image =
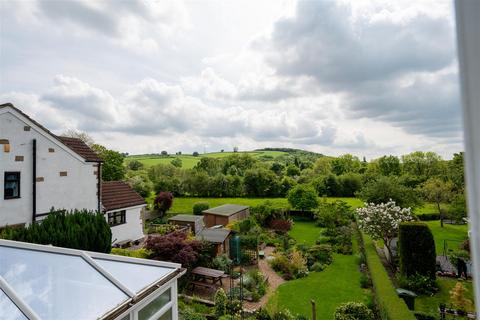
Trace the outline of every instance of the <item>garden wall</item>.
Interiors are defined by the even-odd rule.
[[[403,300],[397,296],[395,289],[377,253],[372,240],[369,236],[362,234],[362,237],[364,245],[366,258],[374,288],[376,300],[381,316],[383,320],[415,320],[415,317],[411,311],[409,311]]]

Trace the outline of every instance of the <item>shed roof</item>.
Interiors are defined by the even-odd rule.
[[[109,181],[107,182],[102,182],[102,190],[101,194],[102,204],[106,212],[113,210],[126,208],[146,204],[145,200],[134,190],[126,183],[121,181]]]
[[[131,309],[135,304],[148,296],[157,286],[182,275],[184,271],[179,264],[105,254],[41,245],[4,240],[0,240],[0,255],[2,259],[0,266],[0,309],[9,311],[8,315],[19,315],[13,319],[100,319],[124,309]]]
[[[249,208],[249,206],[238,205],[232,204],[227,204],[216,207],[208,209],[203,211],[203,213],[218,215],[225,216],[230,216],[234,214]]]
[[[194,215],[188,214],[178,214],[168,219],[168,221],[173,221],[192,222],[196,222],[202,220],[203,220],[203,216]]]
[[[231,230],[223,228],[214,229],[210,228],[206,229],[204,229],[200,232],[197,234],[196,239],[216,243],[223,243],[228,236],[231,232]]]

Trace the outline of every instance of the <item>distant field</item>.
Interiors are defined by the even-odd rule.
[[[288,207],[288,202],[286,198],[214,198],[180,197],[174,199],[172,208],[168,212],[175,213],[192,213],[193,204],[197,202],[208,202],[211,207],[219,206],[225,204],[235,204],[251,206],[255,206],[260,204],[267,200],[271,202],[276,206],[281,207]],[[358,207],[362,205],[362,201],[358,199],[354,198],[335,198],[328,198],[327,197],[328,201],[341,200],[345,201],[354,208]],[[147,201],[154,201],[150,197]]]
[[[166,157],[158,155],[135,155],[127,157],[125,161],[137,160],[141,162],[146,166],[151,166],[162,163],[162,164],[166,164],[170,163],[173,159],[178,158],[182,160],[182,168],[189,169],[193,168],[200,160],[202,156],[203,157],[221,158],[229,156],[235,154],[248,154],[256,158],[263,157],[271,157],[275,158],[282,155],[286,154],[286,152],[276,151],[251,151],[247,152],[240,152],[236,153],[232,152],[221,152],[202,154],[197,157],[190,155],[170,155]]]

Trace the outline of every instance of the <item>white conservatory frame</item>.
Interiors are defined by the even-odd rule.
[[[85,262],[93,268],[92,273],[98,273],[106,279],[116,288],[123,292],[128,298],[124,301],[120,302],[117,306],[110,310],[106,310],[102,315],[98,315],[97,319],[108,320],[138,320],[138,314],[144,307],[170,289],[170,300],[155,313],[150,319],[157,319],[171,309],[171,320],[178,320],[177,279],[183,275],[186,271],[180,264],[144,259],[70,249],[46,245],[42,245],[6,240],[0,240],[0,247],[6,247],[15,249],[35,251],[47,255],[52,253],[57,254],[79,257]],[[151,283],[136,292],[134,292],[93,259],[99,259],[111,262],[122,262],[140,266],[153,266],[168,272],[158,279],[153,278]],[[30,320],[42,320],[34,310],[19,295],[9,283],[0,274],[0,293],[3,292],[26,318]]]

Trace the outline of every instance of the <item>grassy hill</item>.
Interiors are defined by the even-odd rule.
[[[202,157],[206,157],[219,158],[227,157],[234,154],[248,154],[256,158],[259,158],[267,160],[269,159],[273,160],[276,158],[287,154],[287,152],[280,151],[260,150],[259,151],[233,152],[219,152],[202,154],[196,157],[189,155],[170,155],[166,156],[158,155],[147,154],[143,155],[136,155],[128,156],[125,161],[137,160],[141,162],[146,166],[151,166],[162,163],[166,164],[170,163],[173,159],[178,158],[182,160],[182,168],[188,169],[193,167],[199,162]]]

